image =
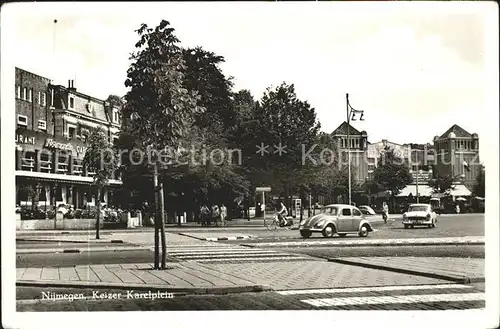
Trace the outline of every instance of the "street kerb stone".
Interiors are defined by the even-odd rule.
[[[310,241],[306,240],[297,241],[275,242],[262,242],[242,244],[242,246],[255,247],[278,247],[299,246],[303,247],[310,246],[333,246],[340,247],[363,246],[400,246],[409,245],[416,246],[439,245],[484,245],[485,241],[484,237],[449,237],[445,238],[413,238],[391,239],[360,239],[337,240],[336,238],[330,239],[314,240]]]
[[[347,257],[343,258],[332,258],[328,261],[342,264],[389,271],[440,279],[461,283],[484,282],[484,259],[456,258],[430,257],[356,257]]]

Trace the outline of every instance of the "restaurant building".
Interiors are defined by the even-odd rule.
[[[119,108],[114,107],[104,101],[77,91],[72,80],[68,81],[68,87],[52,84],[50,79],[16,68],[15,73],[15,111],[16,109],[15,121],[16,204],[21,206],[35,204],[48,206],[52,205],[67,204],[80,208],[95,205],[96,201],[90,192],[94,173],[89,171],[82,163],[86,148],[86,139],[93,127],[102,127],[107,133],[110,143],[117,139],[120,129],[120,117]],[[113,175],[108,186],[103,189],[101,203],[112,204],[113,190],[121,185],[120,177]]]

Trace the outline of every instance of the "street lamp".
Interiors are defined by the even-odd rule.
[[[347,138],[348,160],[348,195],[349,205],[351,205],[351,170],[350,147],[350,121],[356,121],[356,113],[361,114],[359,119],[360,121],[364,121],[364,111],[354,110],[356,109],[352,108],[349,102],[349,95],[350,94],[346,93],[347,127]]]

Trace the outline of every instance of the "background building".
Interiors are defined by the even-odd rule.
[[[31,204],[32,200],[41,205],[71,204],[76,208],[94,205],[96,200],[89,194],[93,173],[86,170],[82,163],[86,148],[86,140],[91,128],[99,126],[108,132],[109,141],[113,142],[118,136],[120,126],[119,109],[112,107],[104,101],[78,92],[74,86],[74,81],[68,81],[68,87],[51,84],[50,79],[17,68],[15,69],[16,99],[16,134],[15,138],[16,146],[16,204],[22,205]],[[111,203],[113,188],[122,184],[117,176],[110,180],[110,187],[103,190],[101,202]],[[30,197],[30,190],[35,192],[35,197]]]
[[[443,134],[434,138],[434,145],[436,152],[436,169],[438,172],[451,175],[458,182],[463,183],[469,190],[474,186],[477,177],[482,167],[479,157],[479,138],[477,134],[468,132],[459,126],[455,124]]]
[[[350,125],[349,126],[349,141],[347,132],[348,128],[348,124],[345,120],[341,125],[332,132],[333,141],[337,144],[337,147],[343,155],[343,163],[347,164],[348,143],[350,143],[350,149],[352,172],[354,179],[353,184],[360,184],[364,183],[368,176],[368,164],[367,160],[368,144],[368,137],[366,131],[359,131]]]

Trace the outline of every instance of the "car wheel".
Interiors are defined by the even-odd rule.
[[[368,227],[367,225],[363,225],[360,230],[358,234],[361,237],[367,237],[369,233]]]
[[[345,233],[338,233],[339,237],[344,237],[348,234]]]
[[[303,238],[307,238],[311,237],[312,233],[308,231],[300,231],[300,233]]]
[[[333,237],[334,233],[335,233],[335,229],[333,225],[331,223],[324,228],[322,232],[323,236],[329,238]]]

